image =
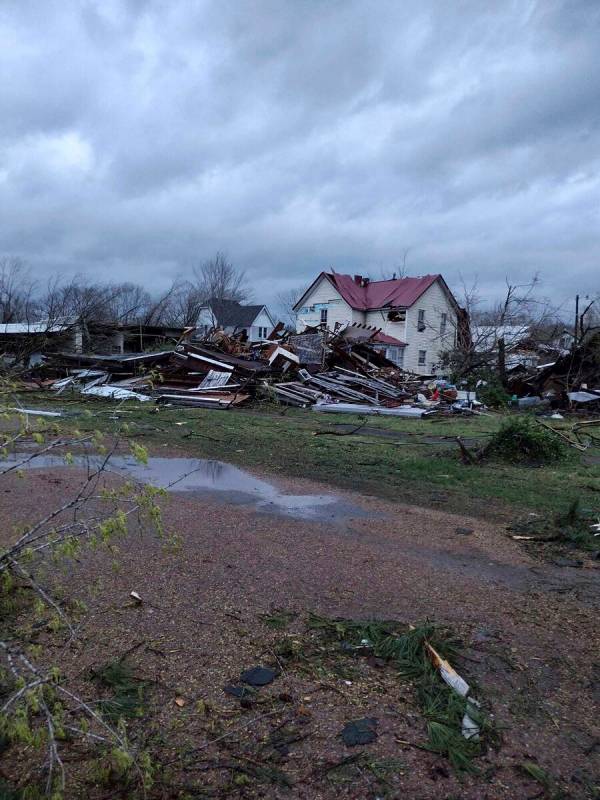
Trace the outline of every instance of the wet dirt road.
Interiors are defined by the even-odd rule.
[[[336,617],[397,619],[413,623],[429,618],[457,629],[466,641],[468,659],[462,666],[477,681],[505,732],[501,749],[484,760],[494,776],[483,785],[471,777],[460,783],[430,754],[402,748],[407,768],[395,796],[420,797],[502,798],[534,796],[536,787],[518,776],[514,765],[531,758],[567,787],[572,797],[586,797],[598,771],[600,732],[593,708],[597,694],[599,572],[590,561],[583,569],[560,568],[532,559],[494,523],[403,505],[400,485],[396,505],[351,493],[331,492],[327,486],[255,476],[221,463],[151,459],[147,468],[116,461],[115,473],[166,485],[183,476],[162,503],[166,530],[180,537],[180,551],[167,555],[150,533],[135,534],[122,544],[119,571],[110,574],[107,556],[100,552],[84,556],[62,576],[90,607],[90,618],[83,630],[93,650],[77,659],[95,663],[100,655],[126,650],[133,641],[168,640],[174,654],[157,660],[161,683],[196,697],[200,691],[214,704],[222,703],[222,688],[241,668],[265,658],[268,636],[260,627],[261,615],[284,609],[302,616],[309,612]],[[69,470],[48,464],[23,478],[4,477],[3,517],[30,518],[73,492],[82,463]],[[348,755],[335,736],[346,709],[314,698],[315,737],[299,747],[293,764],[298,776],[314,758]],[[377,746],[383,756],[398,752],[397,739],[414,739],[422,730],[422,721],[399,715],[384,729]],[[350,703],[353,714],[389,716],[394,696],[362,702],[357,698]],[[293,790],[296,797],[362,797],[371,795],[327,786],[303,790],[301,783]],[[141,608],[126,611],[129,591],[137,590],[145,600]],[[309,691],[287,676],[289,691]],[[90,591],[100,574],[102,589]]]

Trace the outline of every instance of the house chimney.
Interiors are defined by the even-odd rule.
[[[363,277],[360,275],[354,275],[354,282],[359,286],[361,286],[362,285]]]

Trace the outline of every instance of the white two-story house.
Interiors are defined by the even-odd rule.
[[[308,288],[293,308],[296,313],[298,333],[309,327],[323,325],[331,330],[358,322],[381,330],[373,340],[385,353],[387,357],[405,370],[425,375],[440,373],[440,355],[455,346],[461,309],[442,276],[438,274],[377,281],[372,281],[362,276],[322,272]]]

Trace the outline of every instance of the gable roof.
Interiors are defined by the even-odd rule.
[[[388,307],[411,307],[425,291],[436,281],[441,281],[445,291],[452,297],[450,292],[440,274],[427,275],[420,277],[409,277],[389,280],[373,281],[364,280],[361,276],[355,276],[322,272],[296,304],[294,308],[300,307],[304,298],[322,277],[326,278],[348,304],[351,308],[363,311]]]
[[[218,300],[213,298],[209,303],[211,309],[218,323],[222,327],[227,327],[242,328],[251,327],[260,313],[264,310],[273,325],[270,314],[264,305],[242,305],[236,301],[228,300]]]

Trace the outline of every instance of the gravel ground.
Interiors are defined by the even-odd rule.
[[[162,503],[166,528],[181,539],[178,552],[167,552],[150,532],[135,531],[121,543],[116,569],[106,552],[88,553],[47,578],[86,602],[89,610],[80,627],[80,639],[64,650],[49,633],[39,633],[49,659],[60,658],[62,671],[86,697],[94,696],[88,672],[127,652],[136,675],[149,683],[143,718],[130,722],[131,738],[144,734],[156,762],[170,767],[150,792],[155,797],[212,796],[322,798],[456,798],[595,797],[600,771],[600,728],[594,706],[600,698],[600,664],[597,620],[600,597],[598,562],[586,561],[583,568],[557,567],[535,560],[494,523],[401,504],[401,486],[397,505],[356,494],[336,492],[341,512],[314,520],[261,511],[226,494],[171,493]],[[491,711],[501,733],[501,744],[478,760],[480,775],[457,777],[445,759],[418,748],[426,742],[425,726],[409,683],[388,666],[318,653],[305,629],[308,612],[330,617],[392,619],[413,623],[427,619],[452,626],[466,643],[465,658],[456,665]],[[69,496],[79,484],[77,469],[59,469],[3,477],[0,501],[2,540],[12,539],[12,523],[34,519]],[[239,682],[240,671],[256,665],[275,666],[283,672],[247,704],[223,694],[224,685]],[[366,717],[378,718],[378,739],[373,743],[349,749],[338,736],[346,721]],[[68,798],[130,796],[93,782],[80,764]],[[295,494],[332,494],[327,486],[288,480],[276,482],[283,491]],[[35,765],[23,754],[3,770],[23,783],[33,778]],[[553,778],[545,789],[518,768],[525,761],[536,763]],[[287,660],[277,656],[283,642],[307,657]],[[267,617],[287,612],[281,630],[273,630]],[[277,732],[284,731],[289,744],[275,748]],[[142,596],[142,605],[134,605],[128,596],[133,589]]]

